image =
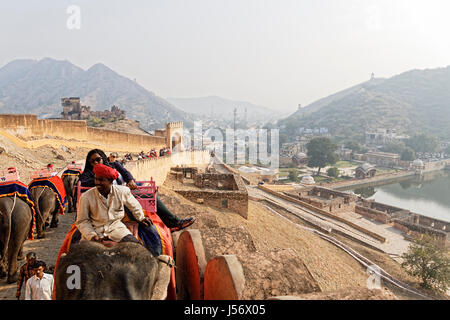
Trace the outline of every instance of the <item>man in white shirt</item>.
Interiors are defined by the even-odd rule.
[[[152,225],[152,220],[145,216],[141,206],[131,193],[129,187],[118,185],[113,185],[113,181],[117,179],[118,171],[108,166],[101,164],[96,164],[93,169],[95,176],[95,187],[85,192],[81,196],[77,215],[76,226],[82,235],[83,239],[101,242],[104,240],[111,240],[117,242],[129,241],[139,243],[139,242],[121,220],[125,217],[124,205],[130,210],[135,219],[146,226]]]
[[[52,293],[54,284],[54,280],[52,275],[44,272],[46,266],[43,261],[37,261],[33,266],[33,268],[35,275],[28,279],[26,283],[25,300],[52,300]]]

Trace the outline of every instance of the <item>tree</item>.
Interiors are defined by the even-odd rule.
[[[317,175],[319,175],[321,168],[326,166],[335,164],[338,160],[338,156],[335,152],[337,149],[337,145],[332,142],[329,138],[325,137],[318,137],[311,139],[307,145],[308,167],[318,167]]]
[[[444,153],[447,153],[445,154],[450,155],[450,146],[446,147],[446,149],[444,151]]]
[[[392,141],[383,146],[382,150],[383,152],[387,152],[399,154],[402,154],[406,147],[405,143],[401,141]]]
[[[421,287],[428,289],[432,289],[441,292],[446,292],[450,285],[450,259],[445,249],[436,244],[435,240],[430,235],[425,235],[422,239],[417,241],[409,246],[408,251],[401,256],[404,260],[402,265],[410,275],[421,278]]]
[[[299,178],[298,180],[298,173],[297,169],[290,169],[289,172],[288,176],[289,180],[293,181],[294,182],[298,182]]]
[[[435,152],[439,150],[439,141],[437,137],[424,133],[420,133],[413,136],[406,141],[406,145],[410,147],[416,152]]]
[[[361,147],[358,143],[352,140],[345,143],[344,147],[350,149],[355,153],[360,153],[362,148]]]
[[[339,169],[336,167],[332,167],[327,170],[327,174],[329,177],[333,177],[335,178],[339,177]]]
[[[401,154],[401,160],[406,161],[411,161],[415,160],[415,153],[413,149],[409,147],[405,147],[405,148]]]

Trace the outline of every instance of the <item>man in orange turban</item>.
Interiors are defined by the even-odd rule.
[[[75,224],[81,233],[84,239],[100,242],[103,240],[112,240],[118,242],[129,241],[139,243],[126,226],[121,221],[125,214],[124,209],[125,205],[130,210],[135,219],[146,226],[151,226],[152,220],[145,216],[141,206],[132,194],[128,187],[119,185],[113,185],[113,182],[119,175],[118,171],[104,164],[96,164],[93,169],[95,176],[95,187],[83,193],[80,199],[79,207]]]

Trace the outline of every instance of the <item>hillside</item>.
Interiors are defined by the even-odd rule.
[[[116,105],[127,112],[128,118],[140,121],[141,126],[145,129],[158,129],[164,127],[166,121],[183,121],[187,127],[192,122],[190,115],[178,109],[168,102],[129,79],[118,74],[103,64],[95,64],[86,71],[67,61],[62,61],[46,58],[38,61],[32,60],[15,60],[0,68],[0,113],[33,113],[45,118],[52,117],[59,117],[62,110],[60,103],[62,97],[80,97],[83,105],[90,105],[94,111],[102,111]]]
[[[410,134],[421,131],[427,132],[445,139],[450,138],[450,67],[435,69],[409,71],[388,79],[374,79],[316,101],[279,122],[283,134],[294,135],[297,128],[327,128],[331,134],[340,137],[347,137],[351,136],[362,139],[366,130],[381,128],[395,128],[399,132]]]

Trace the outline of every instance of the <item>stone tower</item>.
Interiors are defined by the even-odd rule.
[[[181,122],[172,122],[166,123],[166,143],[169,148],[173,151],[181,151],[184,149],[183,146],[183,122],[179,121]]]
[[[70,97],[68,98],[62,98],[61,100],[61,104],[63,108],[63,112],[61,114],[64,120],[77,120],[79,119],[79,115],[81,112],[81,107],[80,98],[78,97]]]

